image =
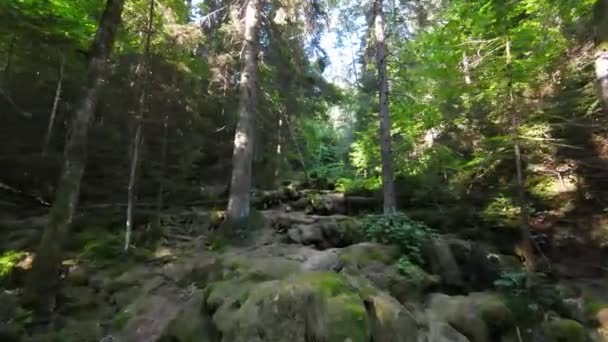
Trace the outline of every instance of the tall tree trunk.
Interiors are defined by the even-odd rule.
[[[13,34],[10,41],[7,53],[7,56],[5,64],[3,70],[2,78],[2,82],[0,83],[0,87],[5,87],[8,89],[10,78],[10,73],[12,65],[13,57],[17,38],[18,37],[14,34]]]
[[[604,110],[608,115],[608,0],[597,0],[594,11],[595,13],[596,52],[595,57],[595,65],[596,77],[600,99],[603,104]]]
[[[55,296],[59,286],[59,272],[62,256],[63,245],[68,234],[78,202],[81,181],[85,168],[87,153],[88,128],[96,107],[99,93],[105,81],[105,77],[108,71],[108,62],[120,22],[125,0],[108,0],[91,49],[84,91],[78,109],[73,118],[70,134],[65,145],[65,158],[54,201],[50,211],[50,220],[45,229],[26,283],[24,295],[24,304],[33,309],[36,317],[42,317],[53,309]]]
[[[515,101],[513,91],[512,56],[511,49],[511,41],[507,35],[505,44],[506,66],[507,74],[508,110],[511,114],[513,140],[516,171],[516,179],[517,201],[520,211],[520,218],[521,240],[518,247],[520,256],[524,257],[525,267],[530,272],[536,271],[536,257],[534,253],[533,243],[530,232],[530,228],[528,222],[528,214],[524,189],[524,177],[521,153],[519,119],[518,112],[515,106]]]
[[[42,151],[42,156],[46,155],[48,148],[52,135],[55,120],[61,98],[62,94],[62,89],[63,79],[64,73],[65,59],[63,55],[61,55],[61,59],[56,90],[55,94],[52,108],[45,137],[43,144]]]
[[[226,226],[227,230],[243,229],[247,227],[250,211],[250,194],[251,188],[255,117],[257,98],[258,58],[259,43],[258,39],[260,26],[259,15],[262,0],[247,0],[245,15],[242,67],[240,82],[240,95],[239,118],[235,134],[233,155],[232,173],[229,200],[226,215]]]
[[[166,113],[163,120],[163,137],[161,149],[160,172],[158,183],[158,189],[156,207],[156,228],[159,232],[161,228],[161,214],[163,206],[164,192],[164,186],[167,160],[168,152],[168,123],[169,117]]]
[[[280,108],[276,113],[276,133],[275,140],[276,144],[275,151],[275,156],[273,157],[274,165],[273,180],[272,184],[276,186],[276,183],[279,179],[280,175],[280,171],[283,165],[283,133],[282,135],[283,127],[283,122],[284,108]]]
[[[383,0],[374,0],[374,26],[376,49],[376,60],[378,72],[379,102],[380,126],[380,139],[382,163],[383,199],[384,200],[383,209],[384,214],[393,214],[396,210],[396,206],[391,141],[391,126],[389,110],[389,90],[387,76],[386,45],[385,38],[385,27],[383,11]]]
[[[135,193],[137,178],[140,152],[140,148],[142,140],[142,126],[140,118],[135,120],[138,120],[132,144],[131,158],[128,187],[126,219],[125,232],[124,247],[123,249],[126,253],[129,249],[131,244],[131,239],[133,227],[133,219],[136,203],[136,193]]]
[[[131,244],[131,239],[133,227],[133,216],[136,204],[136,188],[137,178],[140,156],[140,150],[142,142],[142,129],[144,109],[146,102],[147,93],[149,82],[150,72],[151,74],[150,66],[151,42],[153,26],[155,0],[150,0],[149,7],[149,13],[144,42],[143,67],[143,76],[141,79],[140,91],[135,119],[136,126],[135,133],[132,145],[130,170],[128,186],[127,213],[125,230],[124,251],[127,252]]]

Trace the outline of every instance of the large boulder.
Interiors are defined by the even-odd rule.
[[[431,321],[429,323],[428,342],[471,342],[468,338],[455,329],[449,324],[445,322],[439,321]]]
[[[585,342],[590,341],[590,337],[583,325],[576,321],[568,319],[555,318],[543,323],[542,328],[543,331],[546,336],[548,342]]]
[[[484,244],[461,239],[448,235],[441,235],[433,238],[425,248],[425,256],[431,267],[433,273],[440,276],[442,285],[447,288],[458,290],[470,290],[477,291],[492,288],[495,281],[500,278],[501,273],[519,271],[523,268],[521,262],[514,256],[500,254],[497,250]]]
[[[229,280],[210,286],[207,301],[207,308],[212,316],[213,323],[221,333],[222,342],[278,342],[282,341],[305,342],[312,340],[336,342],[340,341],[370,341],[370,325],[364,304],[357,292],[349,288],[344,280],[338,274],[329,272],[303,272],[281,280],[275,280],[258,283],[250,283],[234,282]]]
[[[338,270],[342,262],[339,248],[319,251],[308,248],[299,267],[295,270],[288,266],[285,272],[276,270],[280,268],[272,264],[258,265],[260,258],[229,257],[223,262],[224,268],[221,279],[211,283],[206,287],[205,310],[214,328],[207,331],[216,331],[222,342],[273,342],[288,341],[367,342],[371,339],[381,342],[398,341],[408,342],[416,340],[417,326],[411,315],[398,301],[379,289],[370,281],[362,277],[333,272]],[[292,246],[289,258],[300,259],[301,250]],[[277,254],[289,252],[276,247],[270,249]],[[266,260],[277,260],[290,261],[276,257],[267,257]]]
[[[448,324],[462,335],[472,342],[488,342],[500,340],[501,336],[505,334],[514,324],[514,318],[511,312],[499,296],[492,294],[479,292],[477,293],[472,293],[467,296],[450,296],[443,294],[435,294],[431,296],[427,313],[427,317],[430,323],[430,329],[433,334],[445,335],[446,331],[446,327],[436,326],[439,322]]]
[[[400,270],[397,265],[400,254],[399,250],[394,246],[383,245],[376,243],[364,242],[347,247],[340,251],[340,258],[344,272],[363,277],[370,281],[374,286],[389,293],[401,302],[412,301],[420,299],[424,293],[437,284],[437,277],[430,275],[416,265],[410,263],[407,269]]]
[[[330,217],[316,217],[313,222],[306,222],[302,220],[293,221],[294,223],[286,230],[288,241],[291,242],[309,246],[313,246],[318,249],[323,249],[335,247],[344,247],[352,244],[358,242],[360,238],[355,221],[345,216],[332,216]]]
[[[371,322],[371,329],[374,342],[404,342],[417,341],[418,335],[417,321],[413,314],[403,306],[394,298],[382,292],[378,292],[368,296],[365,301]]]
[[[183,312],[191,313],[192,308],[202,307],[202,295],[199,294],[190,298],[186,298],[182,299],[178,297],[158,295],[147,295],[141,297],[122,311],[120,315],[127,320],[119,336],[118,340],[124,342],[140,342],[144,341],[151,342],[159,341],[175,333],[175,325],[184,326],[193,326],[188,322],[183,322],[185,320],[198,322],[201,317],[200,315],[180,315]],[[176,336],[177,341],[183,342],[206,341],[203,339],[188,339],[181,336]]]

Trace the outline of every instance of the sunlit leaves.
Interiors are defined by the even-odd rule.
[[[25,35],[36,34],[43,36],[50,43],[65,43],[74,41],[83,46],[87,45],[95,30],[97,23],[97,19],[104,2],[99,0],[68,1],[62,0],[20,0],[18,1],[6,1],[0,2],[0,30],[11,31],[18,29]]]

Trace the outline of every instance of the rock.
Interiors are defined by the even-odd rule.
[[[0,322],[5,322],[12,318],[15,314],[17,310],[19,304],[18,297],[16,292],[11,292],[3,290],[0,290],[0,303],[3,303],[0,306]],[[1,338],[0,341],[4,341]]]
[[[436,236],[425,249],[426,257],[434,274],[438,274],[441,278],[442,284],[447,287],[459,290],[484,290],[493,287],[494,281],[498,280],[503,272],[516,272],[522,270],[522,265],[518,258],[514,256],[499,254],[495,249],[484,244],[459,239],[452,236]]]
[[[207,293],[206,307],[212,318],[214,325],[222,337],[222,342],[272,342],[293,341],[298,342],[317,341],[340,342],[347,341],[358,342],[377,341],[381,342],[398,341],[415,341],[417,334],[417,328],[411,315],[398,301],[377,290],[368,282],[359,277],[357,281],[351,281],[351,277],[331,272],[316,272],[299,272],[282,279],[258,282],[228,279],[209,285]],[[337,251],[327,250],[319,253],[331,251],[337,255]]]
[[[304,245],[312,245],[319,249],[323,249],[335,247],[344,247],[354,243],[359,240],[354,220],[351,220],[342,216],[330,217],[318,219],[312,223],[304,224],[296,224],[291,226],[287,231],[287,237],[290,242],[298,243]]]
[[[455,329],[462,334],[466,336],[473,342],[489,342],[489,334],[488,329],[479,312],[468,301],[466,297],[462,296],[456,296],[452,297],[444,294],[436,294],[431,297],[428,316],[430,321],[436,321],[448,323]]]
[[[306,245],[314,245],[319,246],[324,243],[322,227],[318,225],[301,225],[296,227],[300,232],[300,243]]]
[[[444,322],[438,321],[431,321],[429,327],[428,342],[470,342],[470,340],[455,329],[449,324]]]
[[[242,283],[230,282],[211,288],[207,302],[213,313],[213,322],[223,336],[222,341],[240,342],[283,341],[305,342],[312,340],[344,341],[349,337],[353,341],[366,341],[369,331],[363,304],[336,273],[309,272],[298,274],[283,280],[277,280],[247,285]],[[232,285],[233,289],[226,291],[227,285]]]
[[[178,315],[171,321],[162,337],[161,341],[184,342],[200,342],[215,341],[217,336],[213,326],[204,311],[203,300],[202,296],[198,296],[184,304]]]
[[[328,249],[323,251],[315,251],[315,253],[308,257],[308,258],[301,266],[302,270],[307,271],[338,271],[342,266],[341,262],[339,258],[339,249]]]
[[[356,269],[360,269],[370,265],[378,263],[383,264],[388,264],[395,261],[399,255],[399,251],[397,247],[393,246],[383,245],[378,243],[364,242],[343,248],[340,253],[340,259],[349,267]]]
[[[410,301],[420,299],[421,295],[438,282],[437,278],[428,274],[418,266],[414,265],[408,270],[409,274],[402,274],[397,268],[395,264],[400,252],[397,247],[366,242],[350,246],[343,249],[340,254],[340,259],[343,263],[344,271],[350,274],[362,276],[373,283],[377,287],[388,292],[401,302]]]
[[[605,309],[601,309],[596,315],[596,317],[597,321],[602,329],[607,330],[608,330],[608,308],[603,308]]]
[[[491,335],[499,335],[511,328],[515,324],[515,319],[511,311],[502,300],[501,298],[494,294],[480,292],[469,294],[469,298],[480,314],[483,320],[489,328]]]
[[[460,268],[453,253],[452,246],[449,240],[443,237],[438,237],[431,240],[428,253],[428,257],[433,273],[440,276],[442,284],[450,287],[459,288],[465,287],[464,279]]]
[[[121,332],[119,340],[123,342],[154,342],[159,341],[166,336],[175,333],[171,329],[177,325],[181,327],[190,326],[183,320],[194,320],[196,323],[201,316],[198,314],[192,317],[191,314],[203,305],[202,293],[198,292],[186,298],[173,296],[151,295],[142,296],[132,304],[124,310],[123,314],[129,318]],[[182,331],[184,334],[188,331]],[[190,313],[185,315],[182,313]],[[184,342],[189,340],[185,339]]]
[[[76,286],[86,286],[89,281],[89,272],[85,266],[77,264],[72,265],[68,266],[68,270],[66,276],[66,281],[70,284]]]
[[[381,292],[379,292],[368,297],[365,302],[371,321],[372,342],[412,342],[417,341],[418,336],[417,327],[417,323],[413,315],[395,299]]]
[[[542,324],[542,330],[548,338],[550,342],[584,342],[589,341],[589,336],[583,325],[576,321],[568,319],[556,318]]]
[[[431,296],[427,315],[430,322],[443,322],[449,324],[461,334],[467,337],[472,342],[487,342],[499,340],[501,336],[513,326],[514,320],[512,313],[500,298],[494,294],[486,293],[472,293],[467,296],[450,296],[443,294],[435,294]]]
[[[305,197],[303,197],[291,203],[292,208],[296,210],[303,210],[307,208],[309,202],[307,198]]]
[[[97,307],[100,303],[100,299],[93,288],[82,286],[70,286],[62,288],[62,295],[65,299],[66,302],[62,305],[61,311],[65,314],[70,314],[80,312],[86,313],[91,311]]]

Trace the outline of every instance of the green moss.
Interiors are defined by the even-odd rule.
[[[212,306],[218,306],[228,301],[231,302],[239,302],[241,303],[247,300],[249,294],[255,283],[251,282],[244,282],[238,281],[226,280],[213,283],[208,286],[206,290],[208,294],[207,302]]]
[[[584,311],[587,317],[590,318],[595,318],[595,317],[601,310],[606,309],[608,308],[608,303],[592,297],[584,293],[583,297],[583,301]]]
[[[510,327],[515,323],[515,319],[511,311],[501,299],[496,296],[487,296],[479,301],[478,305],[481,316],[488,326],[494,330],[501,330]]]
[[[125,327],[127,323],[131,318],[132,317],[130,313],[126,310],[120,310],[110,321],[110,325],[113,329],[117,330],[121,330]]]
[[[320,293],[326,297],[332,297],[341,294],[351,292],[343,278],[339,274],[331,272],[304,272],[287,279],[288,282],[309,285],[320,292]]]
[[[502,195],[498,195],[491,200],[481,214],[482,218],[487,221],[503,225],[509,227],[518,227],[518,222],[520,210],[516,205],[512,198]]]
[[[360,342],[366,342],[370,340],[370,323],[364,306],[360,297],[355,294],[341,294],[328,300],[328,304],[329,327],[331,327],[330,335],[327,342],[341,342],[345,341]]]
[[[345,242],[347,246],[360,242],[364,241],[364,236],[359,228],[359,224],[356,220],[348,219],[350,220],[345,220],[337,222],[337,228],[336,230],[339,235],[339,240]]]
[[[94,262],[105,262],[105,261],[118,259],[125,254],[123,254],[123,241],[121,236],[108,234],[94,236],[87,234],[84,238],[86,241],[83,246],[79,256],[81,259]]]
[[[16,265],[25,254],[25,252],[20,251],[16,251],[10,250],[12,251],[7,251],[0,255],[0,286],[6,283],[10,278],[11,274],[13,270]]]
[[[346,248],[340,255],[340,259],[344,264],[359,267],[363,267],[370,264],[378,262],[384,264],[389,264],[396,260],[398,253],[397,249],[382,245],[376,244],[362,244],[360,245],[356,245]]]
[[[248,258],[240,257],[229,257],[224,263],[224,270],[223,279],[240,279],[243,281],[254,281],[258,282],[283,278],[299,270],[299,263],[281,258],[267,257]]]
[[[576,321],[568,319],[556,319],[551,321],[550,321],[543,324],[543,330],[547,336],[551,338],[555,342],[585,342],[589,341],[589,337],[583,325]]]

